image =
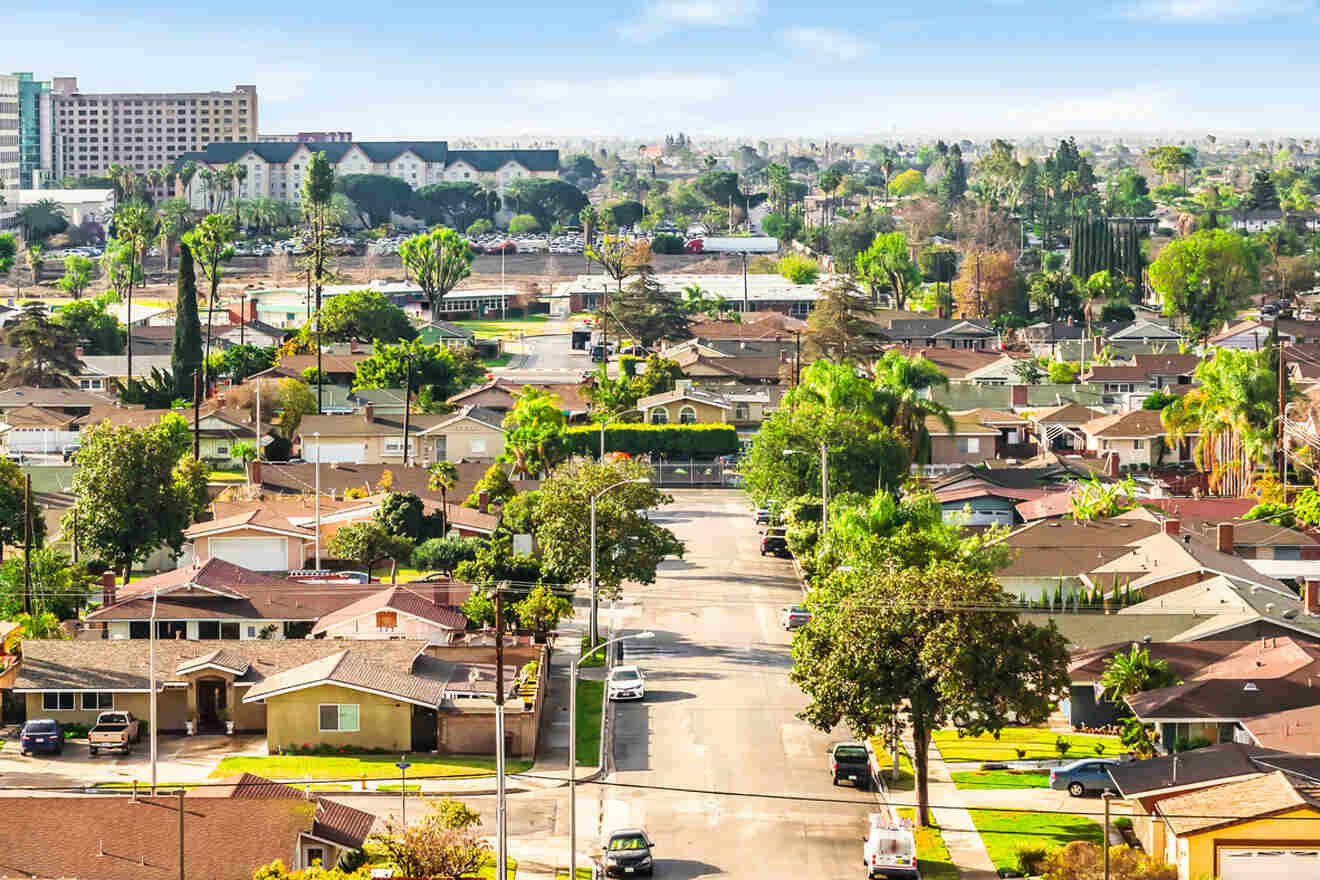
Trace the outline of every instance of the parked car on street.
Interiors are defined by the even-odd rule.
[[[620,665],[613,668],[610,672],[607,681],[608,696],[610,700],[632,699],[639,700],[644,699],[645,694],[644,675],[636,665]]]
[[[789,630],[795,629],[809,622],[811,618],[811,613],[805,606],[799,605],[785,607],[781,610],[780,619],[781,625],[784,629]]]
[[[896,825],[886,812],[870,814],[869,831],[864,843],[864,860],[869,880],[920,880],[914,833],[910,828]]]
[[[1089,792],[1101,792],[1115,787],[1108,772],[1110,766],[1117,765],[1119,761],[1112,759],[1100,759],[1090,758],[1076,761],[1058,768],[1050,769],[1050,788],[1056,790],[1067,790],[1073,797],[1080,797]]]
[[[759,525],[768,525],[770,522],[771,513],[769,508],[763,507],[761,508],[757,508],[755,514],[755,522]]]
[[[869,754],[863,744],[854,742],[836,744],[830,748],[830,768],[834,785],[838,785],[841,781],[851,781],[857,789],[868,790],[871,778]]]
[[[760,552],[762,556],[772,554],[786,558],[791,556],[787,543],[785,530],[781,528],[769,528],[762,535],[760,546]]]
[[[131,754],[133,745],[140,739],[140,723],[131,712],[109,711],[98,714],[96,724],[88,733],[89,753],[94,757],[101,750],[120,750],[125,754]]]
[[[25,755],[38,752],[62,754],[64,738],[57,722],[51,719],[34,719],[26,722],[23,727],[20,734],[20,754]]]
[[[652,876],[654,870],[653,849],[655,845],[643,828],[625,828],[610,832],[605,837],[603,848],[603,859],[606,877],[618,877],[638,875]]]

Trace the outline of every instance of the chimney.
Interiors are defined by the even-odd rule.
[[[1320,615],[1320,580],[1314,579],[1307,579],[1304,583],[1303,603],[1306,615]]]
[[[374,405],[371,403],[365,403],[362,409],[364,420],[368,425],[374,422]]]
[[[1109,452],[1105,457],[1104,466],[1104,474],[1109,477],[1117,478],[1120,473],[1120,463],[1117,453],[1113,452]]]
[[[101,576],[100,582],[102,587],[103,598],[102,601],[103,607],[107,607],[115,603],[117,594],[115,573],[111,571],[106,571]]]
[[[1220,553],[1230,554],[1234,554],[1234,525],[1230,522],[1219,523],[1216,528],[1216,548]]]
[[[253,486],[260,487],[262,480],[262,464],[258,458],[248,462],[248,479]]]
[[[1013,407],[1028,406],[1028,385],[1016,384],[1011,387],[1011,404]]]
[[[257,301],[255,297],[247,300],[246,307],[246,322],[253,322],[257,320]]]
[[[479,511],[484,514],[488,513],[489,501],[489,494],[486,490],[479,493]]]
[[[357,343],[356,339],[349,340],[349,354],[357,354],[358,352]]]
[[[1180,520],[1171,518],[1165,520],[1163,524],[1163,530],[1166,535],[1175,536],[1179,535],[1180,531]]]

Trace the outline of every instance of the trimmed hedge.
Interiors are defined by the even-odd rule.
[[[632,455],[658,454],[683,457],[705,457],[735,454],[741,448],[734,426],[721,424],[679,425],[655,425],[636,423],[622,423],[607,426],[605,430],[605,452],[622,452]],[[594,424],[569,427],[565,433],[571,454],[597,456],[600,449],[600,428]]]

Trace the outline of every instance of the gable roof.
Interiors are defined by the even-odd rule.
[[[1175,835],[1181,836],[1255,820],[1259,817],[1304,807],[1316,808],[1314,788],[1304,794],[1283,772],[1276,772],[1227,783],[1168,798],[1160,802],[1156,808]]]
[[[91,408],[99,406],[113,406],[116,402],[114,398],[107,395],[70,388],[42,388],[26,386],[0,390],[0,409],[11,409],[29,404],[41,407],[64,408]]]
[[[1222,780],[1230,780],[1259,775],[1262,771],[1253,759],[1260,757],[1274,757],[1284,753],[1269,749],[1233,742],[1229,742],[1176,754],[1109,766],[1109,774],[1119,793],[1125,798],[1141,797]]]
[[[281,694],[328,684],[388,697],[426,707],[437,707],[444,700],[445,683],[411,674],[413,663],[406,673],[367,659],[367,650],[355,647],[313,660],[301,665],[277,672],[250,687],[243,699],[244,703],[261,702]]]
[[[247,511],[219,519],[194,523],[184,531],[185,537],[192,539],[248,528],[275,533],[291,537],[315,538],[314,531],[292,523],[285,517],[258,507]]]
[[[472,421],[499,432],[504,433],[503,422],[505,414],[495,409],[473,405],[462,405],[455,413],[449,415],[439,422],[423,430],[421,434],[439,433],[441,430],[461,421]]]
[[[1256,679],[1216,678],[1195,681],[1149,691],[1127,697],[1125,701],[1137,717],[1143,720],[1235,720],[1277,711],[1320,704],[1320,692],[1304,683],[1282,678],[1262,678]]]
[[[643,410],[656,406],[661,406],[681,401],[689,401],[716,407],[723,410],[732,409],[732,405],[723,395],[694,388],[675,388],[675,389],[639,399],[637,403],[637,408]]]
[[[1097,382],[1142,382],[1148,378],[1147,372],[1139,366],[1115,365],[1111,366],[1092,366],[1082,378],[1084,381]]]
[[[328,438],[349,437],[401,436],[403,427],[403,413],[385,413],[375,412],[371,421],[367,421],[363,413],[336,415],[305,415],[299,424],[298,435],[304,445],[311,443],[314,449],[313,435],[319,431],[323,442],[328,442]],[[409,417],[409,434],[413,435],[452,419],[453,415],[445,414],[411,413]]]
[[[10,427],[59,427],[68,426],[79,417],[61,412],[57,410],[45,408],[29,403],[7,410],[3,415],[3,424]]]
[[[1080,425],[1093,420],[1103,413],[1075,403],[1069,403],[1035,411],[1031,417],[1036,424],[1051,423],[1056,423]]]
[[[1161,420],[1160,411],[1142,410],[1134,410],[1129,412],[1101,417],[1081,425],[1079,430],[1090,436],[1102,438],[1146,438],[1164,436],[1166,432]]]
[[[1133,358],[1137,367],[1145,371],[1146,375],[1191,375],[1202,362],[1201,356],[1197,354],[1135,354]]]
[[[468,620],[461,612],[453,608],[439,605],[404,587],[395,586],[363,598],[323,617],[312,630],[313,636],[323,633],[334,627],[362,616],[385,610],[394,610],[435,624],[441,627],[462,632],[466,630]]]

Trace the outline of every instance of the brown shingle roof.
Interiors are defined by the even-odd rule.
[[[51,409],[40,407],[30,404],[26,404],[11,409],[4,413],[3,422],[12,427],[53,427],[69,425],[76,417]]]
[[[1084,381],[1097,382],[1143,382],[1147,377],[1146,371],[1138,366],[1097,366],[1092,368],[1082,377]]]
[[[1138,354],[1133,356],[1137,367],[1143,369],[1146,375],[1191,375],[1202,361],[1201,356],[1194,354]]]
[[[1166,432],[1161,420],[1159,411],[1143,410],[1135,410],[1130,412],[1102,417],[1081,425],[1080,430],[1090,436],[1106,438],[1143,438],[1163,436]]]
[[[1303,796],[1284,773],[1276,771],[1253,778],[1226,783],[1168,798],[1160,802],[1156,808],[1176,835],[1181,836],[1248,821],[1270,814],[1304,807],[1315,808],[1311,798]]]
[[[365,437],[401,435],[403,426],[403,414],[382,414],[378,412],[373,415],[372,421],[368,422],[363,414],[329,415],[307,415],[300,421],[298,432],[300,442],[306,447],[315,442],[312,435],[318,431],[321,435],[322,442],[329,442],[330,438],[343,437]],[[409,416],[409,433],[417,433],[453,418],[453,414],[445,415],[413,413]]]
[[[1057,423],[1079,425],[1094,419],[1102,413],[1075,403],[1070,403],[1054,407],[1038,410],[1033,414],[1032,419],[1036,424],[1047,423]]]
[[[439,706],[444,698],[446,682],[412,674],[413,663],[405,673],[377,663],[367,657],[369,647],[365,646],[348,649],[272,674],[250,688],[244,698],[244,702],[259,702],[285,692],[326,684],[332,684],[386,695],[424,706]]]
[[[217,519],[195,523],[183,532],[190,539],[248,527],[272,530],[289,536],[314,538],[314,530],[293,524],[285,517],[259,507]]]
[[[322,618],[313,630],[314,635],[324,632],[337,625],[380,610],[391,609],[423,619],[452,630],[465,631],[468,622],[466,617],[458,610],[445,606],[441,606],[406,588],[396,586],[363,598]]]

